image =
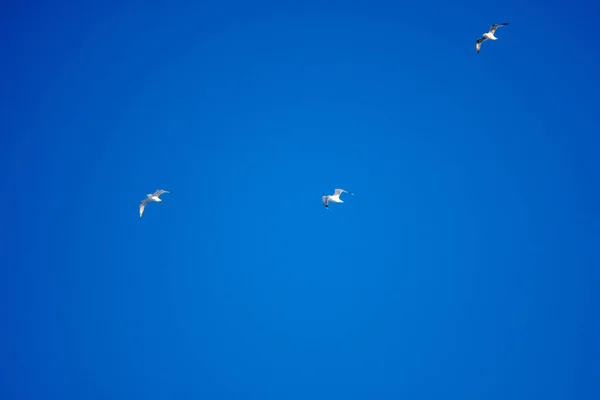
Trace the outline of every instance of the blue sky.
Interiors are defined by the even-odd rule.
[[[405,5],[389,2],[220,2],[87,4],[63,2],[9,2],[0,18],[2,66],[0,136],[4,221],[4,259],[0,289],[0,398],[5,399],[430,399],[597,399],[600,395],[600,357],[598,311],[600,217],[598,79],[599,47],[588,34],[596,16],[594,5],[552,1],[444,2],[437,0]],[[475,39],[499,21],[511,23],[497,31],[498,41],[484,43],[480,54],[475,53]],[[172,191],[138,217],[138,202],[159,187]],[[356,193],[325,210],[320,197],[339,187]]]

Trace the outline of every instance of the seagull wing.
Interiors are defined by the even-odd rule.
[[[481,46],[481,44],[488,38],[484,37],[482,37],[476,41],[476,47],[477,53],[479,53]]]
[[[158,190],[152,195],[157,196],[159,196],[164,193],[170,193],[169,191],[163,190]]]
[[[142,215],[144,211],[146,204],[150,201],[147,199],[140,201],[139,212],[141,218],[142,216]]]
[[[341,189],[335,189],[334,196],[338,196],[342,193],[346,193],[352,195],[354,195],[354,193]]]
[[[500,24],[496,24],[492,25],[489,32],[491,32],[493,35],[498,27],[509,25],[507,24],[509,23],[502,23]]]
[[[323,196],[322,199],[324,204],[327,209],[328,207],[328,196]]]

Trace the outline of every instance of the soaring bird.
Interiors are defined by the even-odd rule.
[[[478,54],[480,51],[481,45],[484,41],[488,39],[491,40],[497,40],[497,39],[494,35],[497,28],[499,27],[508,25],[510,23],[503,23],[499,24],[496,24],[492,25],[489,31],[483,34],[483,37],[479,38],[476,42],[476,50]]]
[[[330,201],[337,203],[343,203],[343,202],[340,198],[341,193],[347,193],[351,195],[353,195],[353,193],[345,191],[346,190],[340,189],[335,189],[334,194],[332,195],[327,195],[322,197],[323,202],[326,208],[328,208],[329,204],[329,200]]]
[[[162,202],[162,199],[159,198],[160,195],[164,193],[170,193],[169,191],[163,190],[158,190],[151,194],[147,194],[147,198],[143,200],[140,202],[139,213],[140,217],[142,217],[146,204],[152,201],[157,202]]]

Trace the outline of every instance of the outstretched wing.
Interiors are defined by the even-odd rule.
[[[484,37],[482,37],[476,41],[476,47],[477,53],[479,53],[481,46],[481,44],[488,38]]]
[[[152,195],[157,196],[159,196],[164,193],[170,193],[169,191],[163,190],[158,190]]]
[[[342,193],[346,193],[352,195],[354,195],[354,193],[341,189],[335,189],[334,195],[340,195]]]
[[[324,204],[327,209],[328,207],[328,196],[323,196],[322,199]]]
[[[493,35],[498,27],[509,25],[508,24],[508,23],[503,23],[499,24],[495,24],[491,26],[490,31]]]
[[[146,199],[140,202],[139,210],[139,214],[141,218],[144,211],[146,205],[149,201],[150,200]]]

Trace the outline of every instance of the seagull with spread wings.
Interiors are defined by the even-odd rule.
[[[353,195],[353,193],[345,191],[346,190],[340,189],[335,189],[334,194],[332,195],[327,195],[322,197],[323,202],[326,208],[330,207],[329,206],[329,201],[337,203],[342,203],[344,202],[340,198],[341,193],[347,193],[351,195]]]
[[[479,38],[476,42],[476,50],[478,54],[480,52],[481,44],[486,40],[497,40],[497,39],[494,34],[495,34],[496,29],[499,27],[508,25],[510,23],[503,23],[499,24],[496,24],[492,25],[489,31],[483,34],[483,37]]]
[[[152,194],[147,194],[147,198],[141,201],[140,203],[139,210],[139,214],[141,218],[146,205],[146,204],[153,201],[156,202],[162,202],[162,199],[159,198],[160,195],[164,193],[170,193],[169,191],[163,190],[158,190]]]

